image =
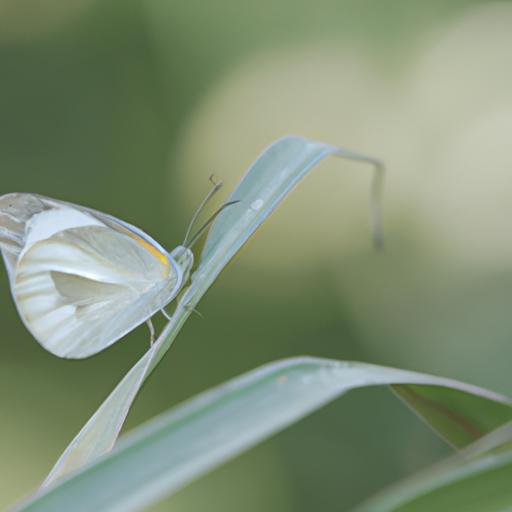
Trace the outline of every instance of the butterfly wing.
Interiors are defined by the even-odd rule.
[[[38,197],[30,194],[10,194],[0,198],[0,247],[5,263],[8,275],[12,283],[18,258],[25,244],[27,223],[36,215],[40,213],[49,206],[45,205]]]
[[[143,239],[125,223],[119,223],[119,231],[114,218],[108,217],[106,223],[102,222],[101,214],[77,207],[38,196],[12,194],[0,199],[0,245],[9,274],[13,296],[19,312],[26,326],[45,348],[60,357],[83,358],[100,351],[152,316],[175,296],[181,285],[181,271],[174,261],[145,235]],[[8,197],[11,208],[2,203]]]

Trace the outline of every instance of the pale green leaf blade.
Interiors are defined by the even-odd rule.
[[[113,393],[107,398],[69,445],[45,480],[43,487],[67,473],[97,458],[111,449],[123,424],[118,418],[125,418],[134,399],[139,390],[146,375],[149,363],[154,353],[154,347],[152,347],[131,369],[115,389]]]
[[[90,512],[100,510],[107,512],[139,511],[162,499],[216,467],[297,421],[350,389],[376,385],[410,385],[433,386],[454,391],[453,410],[457,412],[457,399],[464,395],[464,402],[472,398],[488,400],[491,404],[488,408],[489,413],[501,418],[507,409],[512,415],[512,404],[508,399],[484,389],[448,379],[368,364],[302,357],[279,361],[261,367],[191,399],[123,437],[112,451],[74,474],[63,478],[34,496],[17,510],[25,512],[48,512],[58,510],[72,510],[76,512]],[[470,423],[473,419],[469,412],[465,420]]]
[[[383,168],[379,161],[344,149],[298,137],[290,136],[279,140],[269,147],[255,162],[228,198],[228,202],[239,201],[239,203],[226,209],[214,224],[206,242],[200,263],[205,262],[208,267],[213,260],[219,267],[215,270],[220,271],[289,192],[319,163],[331,154],[368,163],[376,168],[376,177],[373,190],[373,228],[377,238],[381,238],[379,218],[379,196],[381,185]]]
[[[463,460],[461,456],[424,473],[401,482],[355,508],[352,512],[508,512],[512,510],[512,450],[469,462]]]
[[[214,222],[197,269],[192,276],[191,284],[181,297],[172,319],[155,344],[124,378],[90,419],[61,456],[43,485],[47,485],[68,472],[110,450],[114,443],[140,387],[168,350],[193,309],[234,255],[278,204],[317,164],[331,154],[368,163],[376,167],[377,171],[373,193],[376,197],[380,191],[382,175],[382,166],[377,160],[333,146],[307,140],[303,138],[290,136],[279,140],[264,151],[247,172],[229,199],[240,202],[225,209]],[[377,244],[380,239],[378,201],[373,201],[373,222]]]
[[[508,422],[471,444],[462,451],[462,453],[466,459],[473,459],[484,455],[497,454],[506,451],[512,450],[512,422]]]
[[[457,449],[464,449],[493,430],[512,420],[509,407],[505,405],[501,406],[485,397],[480,397],[464,392],[442,387],[410,385],[394,385],[390,387],[403,400],[435,430]]]

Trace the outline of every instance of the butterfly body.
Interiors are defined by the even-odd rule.
[[[0,198],[0,247],[5,263],[15,304],[26,327],[45,348],[56,355],[67,358],[83,358],[94,354],[110,345],[148,319],[176,297],[186,281],[193,263],[193,255],[189,249],[180,246],[170,254],[158,243],[138,228],[111,216],[83,207],[33,194],[8,194]]]

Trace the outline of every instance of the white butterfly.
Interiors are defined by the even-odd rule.
[[[42,346],[55,355],[66,358],[84,358],[101,351],[150,318],[176,297],[188,279],[194,259],[189,247],[179,246],[170,253],[143,231],[114,217],[80,206],[34,194],[13,193],[0,197],[0,247],[5,263],[15,304],[25,325]],[[207,228],[206,224],[194,240]]]

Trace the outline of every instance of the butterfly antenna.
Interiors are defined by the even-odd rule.
[[[197,218],[199,214],[207,203],[211,198],[223,185],[223,181],[217,181],[217,178],[215,174],[212,174],[209,179],[213,185],[213,187],[210,191],[197,210],[192,218],[187,230],[184,241],[183,246],[188,247],[194,244],[192,243],[186,244],[194,223]],[[202,228],[201,234],[205,231],[202,227]],[[196,235],[193,239],[195,243]],[[221,212],[219,211],[217,214]]]
[[[208,220],[199,230],[192,238],[188,244],[184,246],[189,249],[195,244],[202,235],[209,227],[220,213],[226,208],[241,201],[237,200],[223,204]]]

